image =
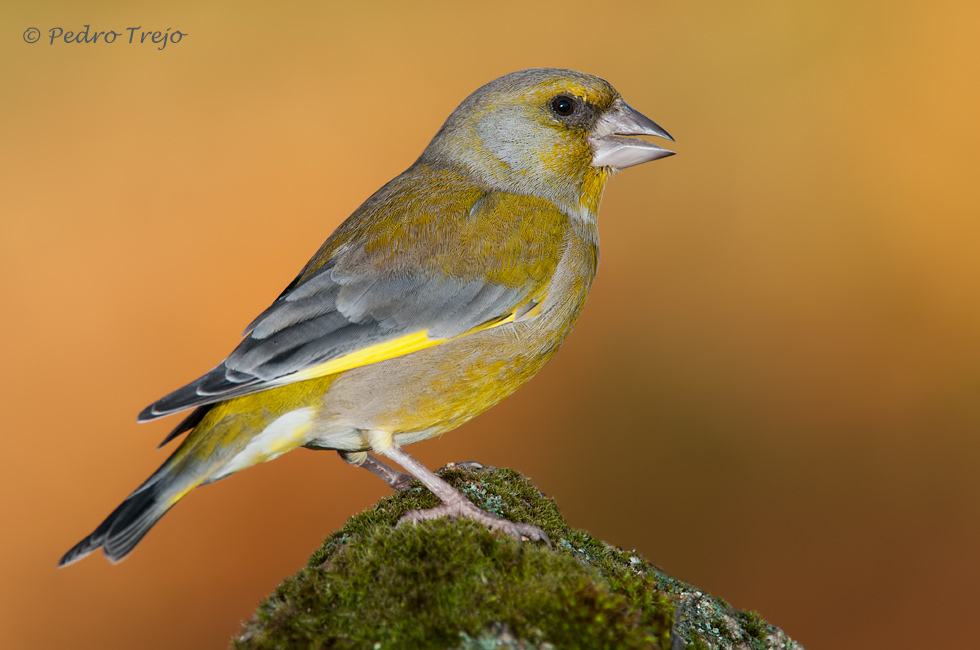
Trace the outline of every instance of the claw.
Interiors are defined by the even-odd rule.
[[[449,517],[458,519],[463,518],[470,519],[484,525],[492,530],[498,530],[520,541],[543,541],[551,548],[551,543],[548,535],[540,528],[531,524],[520,522],[515,522],[498,517],[481,509],[465,498],[461,497],[429,509],[408,511],[400,518],[398,525],[406,523],[415,523]]]

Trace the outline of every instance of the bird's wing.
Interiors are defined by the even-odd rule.
[[[509,322],[542,300],[561,254],[566,218],[550,203],[513,195],[472,191],[461,197],[443,196],[436,190],[427,198],[409,202],[401,214],[378,216],[371,199],[337,230],[284,293],[250,325],[244,340],[222,363],[195,381],[148,406],[138,417],[142,421],[299,381],[320,377],[418,351],[452,339]],[[440,210],[440,219],[430,218],[433,210]],[[194,426],[179,426],[175,434]]]

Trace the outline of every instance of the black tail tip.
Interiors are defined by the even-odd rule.
[[[101,540],[97,540],[93,535],[82,540],[61,557],[57,564],[57,568],[63,568],[77,562],[102,546]]]

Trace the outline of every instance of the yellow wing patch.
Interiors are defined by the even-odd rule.
[[[286,376],[281,379],[291,383],[325,376],[401,356],[437,345],[447,339],[435,338],[429,338],[426,330],[406,335],[399,338],[363,348],[326,362]]]
[[[322,377],[405,355],[432,347],[449,340],[445,338],[429,337],[427,330],[410,334],[388,341],[369,346],[304,370],[286,376],[275,382],[284,384],[297,382]],[[461,337],[513,322],[516,314],[512,313],[506,317],[483,324],[461,335]]]

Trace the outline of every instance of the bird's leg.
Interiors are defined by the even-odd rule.
[[[424,510],[412,510],[403,515],[398,524],[411,523],[446,517],[468,518],[478,522],[493,530],[500,530],[517,539],[542,540],[550,544],[550,540],[545,532],[532,524],[510,521],[496,516],[480,509],[462,494],[406,452],[391,440],[390,434],[371,431],[369,434],[374,450],[399,464],[431,491],[443,502],[440,506]]]
[[[348,452],[338,451],[339,455],[347,462],[357,467],[363,468],[380,478],[394,490],[400,492],[407,490],[413,480],[412,476],[396,470],[365,452]]]

